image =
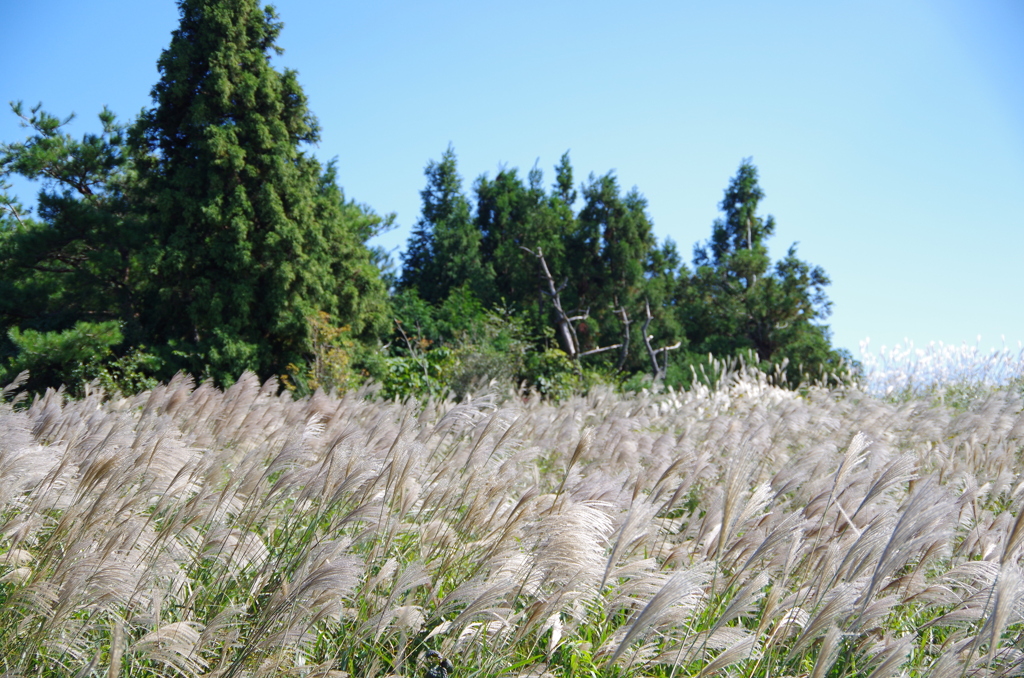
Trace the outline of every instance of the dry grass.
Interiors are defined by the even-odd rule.
[[[423,653],[431,648],[452,659],[458,676],[781,676],[1018,675],[1024,672],[1024,511],[1024,418],[1019,394],[997,389],[963,409],[915,399],[892,404],[855,391],[812,389],[802,395],[773,388],[749,373],[689,393],[629,396],[600,391],[556,405],[535,399],[479,397],[466,403],[386,404],[354,392],[338,400],[320,393],[298,402],[247,375],[225,392],[181,379],[130,399],[65,401],[53,392],[25,409],[2,406],[0,428],[0,671],[6,676],[388,676],[420,673]]]

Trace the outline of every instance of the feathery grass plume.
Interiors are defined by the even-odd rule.
[[[660,590],[651,599],[630,624],[627,632],[608,661],[608,665],[614,664],[623,654],[633,641],[645,634],[652,627],[658,626],[665,618],[671,616],[672,622],[677,625],[681,620],[680,614],[689,615],[696,609],[703,595],[703,588],[709,578],[708,568],[696,568],[689,570],[680,570],[674,573]]]
[[[787,660],[790,661],[814,640],[834,626],[838,626],[855,608],[856,602],[865,586],[862,582],[853,582],[838,585],[832,588],[825,594],[822,604],[814,612],[801,633],[791,647]]]
[[[853,470],[867,459],[869,443],[868,438],[862,431],[858,431],[849,444],[846,452],[842,457],[833,477],[828,496],[825,500],[822,512],[822,519],[835,501],[838,505],[838,498],[846,489],[846,480]]]
[[[748,555],[754,552],[763,539],[763,531],[759,524],[766,517],[762,514],[772,501],[774,493],[768,483],[762,483],[752,490],[741,511],[730,530],[731,536],[726,542],[727,550],[721,554],[722,562],[732,569]]]
[[[736,671],[737,657],[744,675],[826,674],[896,663],[898,644],[884,633],[910,633],[915,639],[903,669],[909,673],[1011,673],[1021,635],[1019,588],[1002,571],[1019,565],[1024,464],[1018,456],[1024,428],[1020,398],[1000,392],[956,406],[924,400],[880,401],[853,389],[812,388],[795,397],[738,370],[711,388],[623,397],[605,388],[555,404],[534,399],[505,405],[430,400],[420,407],[319,393],[294,402],[248,376],[226,391],[180,378],[133,398],[64,401],[53,391],[18,413],[0,402],[0,470],[0,673],[23,675],[111,674],[116,646],[121,647],[120,673],[135,678],[175,674],[186,650],[204,664],[185,666],[185,675],[408,674],[421,647],[460,648],[457,663],[467,676],[540,670],[567,675],[601,670],[612,657],[623,678],[673,671],[678,676]],[[199,638],[175,654],[169,640],[140,645],[142,638],[174,623],[192,625]],[[703,571],[682,604],[667,604],[673,576]],[[875,443],[854,453],[857,432]],[[171,651],[168,663],[149,657]]]
[[[915,634],[907,634],[895,640],[887,642],[877,658],[868,658],[869,664],[879,661],[877,665],[868,676],[868,678],[888,678],[894,674],[906,660],[915,639]]]
[[[846,547],[846,552],[842,560],[834,570],[833,581],[853,581],[859,578],[863,573],[878,563],[885,548],[890,543],[897,520],[896,516],[890,513],[882,513],[874,517],[871,521],[861,532],[853,543]]]
[[[638,541],[647,537],[652,520],[658,511],[658,506],[643,501],[632,504],[626,516],[622,521],[615,538],[599,587],[603,589],[608,579],[609,574],[622,555],[630,551]]]
[[[808,678],[824,678],[828,673],[835,662],[840,650],[840,642],[842,638],[842,632],[838,626],[832,625],[825,633],[820,644],[813,668]]]
[[[736,570],[733,578],[738,578],[757,561],[765,558],[774,559],[780,554],[779,548],[785,546],[788,550],[802,541],[805,527],[811,523],[798,513],[791,513],[786,515],[772,527],[770,533],[766,535],[743,563]]]
[[[195,651],[200,638],[201,625],[196,622],[178,621],[163,625],[143,636],[132,645],[131,651],[140,654],[147,662],[152,662],[166,669],[157,675],[178,675],[187,678],[196,678],[209,667],[207,661]]]
[[[896,458],[887,463],[883,470],[872,484],[853,513],[850,517],[851,524],[865,507],[869,506],[874,499],[892,487],[916,480],[918,476],[915,472],[917,461],[912,455],[905,455]]]
[[[976,636],[976,642],[971,651],[977,652],[983,643],[988,644],[987,663],[991,667],[1000,644],[1002,634],[1012,616],[1016,616],[1019,622],[1024,616],[1024,576],[1019,565],[1015,563],[1003,563],[996,581],[991,590],[990,603],[986,605],[985,623]]]
[[[954,510],[954,502],[944,490],[938,486],[931,477],[917,486],[910,496],[886,546],[880,556],[868,585],[861,598],[861,609],[866,609],[873,595],[885,578],[904,565],[928,543],[946,538],[949,530],[949,519]]]
[[[565,484],[569,477],[571,471],[576,464],[589,450],[592,444],[593,438],[593,429],[585,429],[580,437],[572,455],[569,459],[565,467],[563,476],[555,492],[556,502],[552,503],[551,510],[553,510],[565,487]]]
[[[488,582],[482,579],[474,579],[461,584],[438,603],[435,615],[438,615],[459,610],[455,618],[447,624],[447,629],[463,629],[470,624],[475,617],[493,615],[495,610],[508,610],[504,603],[507,597],[512,590],[507,582]]]
[[[726,667],[744,659],[757,658],[758,654],[757,647],[757,637],[753,635],[747,635],[746,637],[721,652],[709,663],[704,666],[698,674],[698,678],[703,676],[714,675]]]
[[[656,559],[649,558],[641,560],[634,560],[614,569],[609,581],[614,582],[614,590],[605,592],[605,611],[608,616],[614,616],[619,610],[634,610],[639,609],[664,586],[671,575],[670,571],[659,570],[659,564]]]
[[[957,640],[947,641],[945,649],[929,668],[929,678],[952,678],[970,675],[967,671],[968,667],[966,657],[969,646],[974,643],[974,638],[961,639]]]
[[[406,597],[413,589],[420,587],[429,587],[432,582],[430,574],[422,562],[416,561],[409,563],[396,577],[397,562],[389,559],[388,564],[394,564],[388,568],[385,577],[377,576],[372,579],[373,585],[369,585],[364,590],[367,594],[371,592],[375,585],[380,584],[385,579],[393,579],[387,595],[376,608],[378,611],[367,619],[356,633],[357,638],[373,637],[374,641],[378,641],[390,624],[401,618],[407,621],[418,615],[422,622],[422,611],[419,606],[395,605],[400,596]]]
[[[677,672],[679,667],[696,664],[701,668],[716,655],[752,637],[751,633],[741,627],[723,626],[712,632],[706,630],[686,634],[678,638],[667,639],[660,653],[650,663],[672,666]]]
[[[751,616],[756,610],[755,603],[764,596],[764,588],[770,583],[770,578],[766,573],[762,572],[757,574],[742,586],[733,596],[728,605],[711,627],[712,632],[737,618]]]
[[[1000,563],[1004,565],[1007,563],[1016,561],[1018,552],[1024,544],[1024,507],[1017,506],[1017,515],[1006,539],[1000,559]],[[1018,496],[1024,496],[1023,492]]]

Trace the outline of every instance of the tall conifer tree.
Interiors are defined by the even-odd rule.
[[[152,91],[155,106],[142,115],[132,137],[146,159],[140,162],[140,175],[148,190],[156,244],[149,256],[155,274],[145,321],[155,338],[162,338],[180,360],[177,366],[230,382],[247,368],[265,376],[281,374],[289,363],[300,361],[308,340],[308,317],[325,310],[357,333],[371,327],[383,309],[385,292],[356,226],[352,224],[332,172],[302,150],[302,144],[316,142],[319,130],[294,71],[277,72],[269,62],[282,26],[272,8],[261,9],[257,0],[179,0],[180,25],[158,63],[161,79]]]
[[[711,239],[703,246],[696,246],[694,260],[696,271],[679,295],[678,306],[687,335],[698,352],[723,356],[753,353],[761,363],[779,363],[788,358],[790,364],[790,377],[795,384],[799,381],[801,368],[812,374],[838,367],[842,355],[831,347],[828,327],[820,323],[829,315],[831,306],[823,289],[831,283],[824,270],[797,258],[795,244],[789,248],[786,256],[772,267],[765,240],[775,232],[775,222],[772,216],[760,217],[757,212],[764,193],[759,185],[757,168],[746,158],[730,183],[719,206],[725,217],[714,222]]]
[[[432,303],[440,303],[456,288],[465,287],[480,297],[485,296],[490,278],[481,261],[480,245],[481,237],[471,218],[470,205],[462,190],[462,180],[457,171],[457,160],[453,148],[449,145],[440,162],[430,161],[424,172],[427,178],[427,185],[421,192],[422,205],[420,218],[413,228],[403,260],[404,265],[400,288],[417,290],[420,297]]]

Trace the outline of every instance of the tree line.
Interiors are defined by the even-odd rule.
[[[182,371],[225,385],[247,370],[301,392],[378,380],[388,396],[467,390],[484,378],[512,379],[558,397],[598,379],[636,385],[651,380],[686,386],[709,356],[739,357],[797,382],[837,370],[846,356],[830,344],[825,271],[797,258],[795,247],[773,264],[766,248],[776,222],[757,211],[763,195],[755,166],[746,159],[728,185],[709,241],[695,245],[691,269],[670,240],[656,241],[643,195],[635,188],[624,192],[612,172],[576,184],[568,152],[560,159],[549,186],[537,167],[522,175],[516,168],[477,178],[467,196],[452,147],[427,165],[420,217],[412,230],[399,271],[370,241],[394,222],[344,195],[332,164],[322,165],[307,150],[320,131],[294,71],[277,71],[269,63],[283,25],[273,11],[252,0],[179,0],[180,23],[159,60],[151,107],[125,125],[106,109],[99,115],[100,131],[75,139],[65,131],[69,120],[15,102],[11,107],[28,132],[25,139],[0,145],[0,346],[7,380],[28,369],[33,390],[64,384],[76,394],[98,380],[107,390],[138,391]],[[9,191],[11,174],[42,181],[34,217]]]

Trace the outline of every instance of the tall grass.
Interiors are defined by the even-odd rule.
[[[450,659],[458,676],[769,676],[1018,675],[1024,671],[1024,495],[1024,405],[1018,392],[996,389],[958,409],[927,399],[882,400],[855,389],[779,390],[749,371],[685,393],[622,395],[600,390],[556,404],[520,395],[405,404],[368,399],[363,392],[294,400],[248,375],[224,392],[180,378],[134,398],[66,400],[53,391],[26,407],[0,406],[0,671],[6,676],[378,676],[423,674],[429,650]]]
[[[863,341],[860,346],[865,385],[868,391],[881,397],[904,398],[929,395],[954,404],[961,404],[999,387],[1024,387],[1024,344],[1019,343],[1016,349],[1005,345],[1001,349],[993,348],[986,352],[980,349],[980,335],[977,345],[962,344],[958,346],[932,342],[923,348],[916,348],[912,341],[890,347],[882,345],[877,353],[870,350],[870,340]]]

